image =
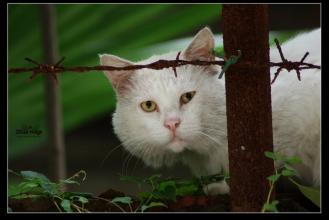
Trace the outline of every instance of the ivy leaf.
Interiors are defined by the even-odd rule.
[[[278,159],[277,158],[275,154],[273,153],[275,152],[265,151],[264,153],[266,157],[270,158],[274,160]]]
[[[309,199],[316,205],[319,207],[320,207],[320,190],[319,188],[304,186],[298,183],[291,178],[289,178],[290,181],[294,183],[305,196]]]
[[[199,191],[199,187],[198,187],[195,185],[185,185],[187,186],[182,186],[177,188],[176,191],[176,195],[179,196],[191,195]]]
[[[280,178],[281,174],[274,174],[272,175],[267,177],[267,179],[273,182],[275,182]]]
[[[89,200],[85,197],[81,196],[71,196],[70,199],[72,200],[76,199],[83,204],[88,203]]]
[[[242,55],[241,50],[238,50],[238,54],[239,54],[238,56],[234,55],[233,55],[227,60],[226,60],[221,72],[219,76],[219,79],[221,79],[223,75],[231,65],[235,64],[239,59],[241,56]]]
[[[33,181],[28,181],[30,182],[21,182],[18,186],[20,191],[22,191],[19,193],[33,192],[40,191],[41,188],[39,187],[40,185],[40,183],[37,183]]]
[[[282,171],[282,175],[285,176],[295,176],[296,174],[297,173],[293,170],[286,169]]]
[[[50,182],[50,181],[44,174],[38,173],[34,171],[21,171],[20,174],[21,174],[23,178],[31,180],[33,179],[37,179],[41,181],[39,182]]]
[[[64,199],[63,201],[62,199],[61,206],[66,212],[72,212],[71,205],[71,204],[70,200]]]
[[[163,189],[165,190],[161,191],[164,198],[165,198],[172,201],[176,201],[176,187],[172,185],[168,185]]]
[[[148,205],[144,205],[141,207],[141,211],[143,212],[147,209],[154,207],[159,207],[159,206],[163,207],[168,208],[167,205],[163,204],[165,203],[159,202],[152,202]]]
[[[284,157],[278,153],[271,152],[269,151],[265,151],[264,153],[266,157],[270,158],[275,161],[282,160],[284,160]]]
[[[40,185],[43,190],[51,195],[56,195],[60,194],[60,191],[57,184],[49,182],[41,182]]]
[[[37,188],[39,185],[39,184],[32,181],[27,181],[29,182],[24,181],[22,182],[17,186],[16,187],[16,192],[19,192],[16,194],[28,192],[33,190]]]
[[[296,164],[304,162],[298,157],[294,156],[293,156],[291,157],[285,158],[285,162],[291,164]]]
[[[157,189],[157,190],[162,191],[163,191],[168,187],[172,187],[170,186],[176,187],[176,185],[175,181],[170,180],[168,181],[164,181],[160,183]]]
[[[153,193],[147,192],[141,192],[137,194],[137,196],[139,199],[140,200],[141,200],[149,198],[152,194]]]
[[[132,198],[130,197],[117,197],[113,199],[112,198],[111,202],[116,203],[131,204],[132,202]]]
[[[60,180],[61,183],[71,184],[75,184],[79,185],[81,184],[77,181],[73,180]]]
[[[13,196],[21,193],[21,188],[19,186],[15,185],[10,185],[8,188],[8,196],[11,197]]]
[[[76,196],[74,197],[79,197],[79,196],[87,198],[91,198],[93,195],[92,193],[80,192],[65,192],[64,194],[63,192],[63,197],[66,198],[70,198]]]
[[[280,201],[274,200],[270,203],[265,203],[264,206],[264,210],[267,211],[274,212],[278,212],[277,205],[279,202]]]
[[[284,166],[285,168],[282,172],[283,175],[286,176],[297,176],[298,174],[297,170],[290,165],[285,163]]]
[[[27,194],[21,194],[17,195],[11,196],[11,198],[18,199],[33,198],[39,198],[43,196],[41,195]]]
[[[146,183],[154,183],[157,178],[158,180],[161,176],[161,174],[156,174],[154,175],[153,175],[150,177],[146,179],[145,180]]]

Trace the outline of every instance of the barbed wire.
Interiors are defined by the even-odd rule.
[[[32,72],[32,75],[30,77],[31,81],[36,75],[43,73],[44,74],[51,74],[51,75],[57,83],[57,74],[67,72],[71,72],[80,73],[92,71],[114,71],[135,70],[147,68],[152,69],[158,70],[166,68],[173,68],[174,73],[177,78],[176,68],[180,66],[191,65],[201,66],[216,65],[223,66],[229,61],[225,58],[222,60],[212,61],[208,61],[192,60],[194,61],[180,60],[179,57],[182,52],[178,52],[175,60],[163,60],[161,59],[152,63],[147,64],[143,64],[131,65],[123,67],[107,66],[100,65],[96,66],[85,66],[65,67],[61,65],[66,57],[64,57],[54,65],[48,64],[42,64],[30,58],[25,58],[25,60],[36,65],[35,67],[27,68],[10,68],[8,72],[13,74],[18,73],[28,72]],[[278,67],[271,82],[273,84],[283,69],[286,69],[289,73],[291,70],[295,70],[297,75],[298,80],[301,80],[300,71],[304,69],[320,69],[320,66],[309,63],[304,62],[306,58],[309,54],[307,51],[300,61],[290,61],[285,58],[283,54],[282,49],[277,39],[274,39],[281,58],[282,62],[270,62],[269,65],[271,67]],[[245,63],[243,64],[250,67],[251,63]]]

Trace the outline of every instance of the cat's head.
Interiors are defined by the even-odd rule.
[[[132,154],[143,159],[149,166],[158,167],[164,164],[169,165],[184,152],[189,151],[200,153],[210,152],[208,148],[216,143],[216,139],[213,134],[220,126],[215,118],[220,108],[218,101],[221,92],[217,75],[219,66],[194,66],[188,65],[177,68],[177,79],[172,68],[168,68],[160,70],[145,69],[125,71],[105,71],[105,75],[110,81],[117,94],[117,102],[116,111],[113,116],[113,123],[115,132],[123,143],[124,147]],[[180,59],[189,60],[205,60],[210,61],[216,59],[211,52],[214,47],[214,37],[209,28],[203,28],[194,38],[187,48],[180,54]],[[136,63],[111,55],[100,55],[101,65],[121,67],[136,64],[147,64],[162,59],[175,60],[177,52],[157,56],[153,56],[146,60]]]

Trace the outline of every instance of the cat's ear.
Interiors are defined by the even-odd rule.
[[[104,71],[105,76],[107,77],[112,84],[114,89],[119,92],[123,91],[128,86],[130,77],[134,72],[134,70],[124,70],[120,71]],[[99,56],[101,65],[106,66],[124,67],[127,66],[134,65],[133,63],[129,61],[113,55],[101,54]]]
[[[214,48],[215,44],[215,42],[213,34],[209,28],[205,27],[197,33],[193,40],[189,45],[183,52],[185,59],[190,60],[212,61],[215,59],[215,58],[212,52]]]

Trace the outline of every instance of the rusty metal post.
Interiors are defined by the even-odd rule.
[[[64,141],[64,137],[62,123],[62,113],[61,106],[59,85],[50,74],[46,74],[45,80],[46,100],[46,107],[47,119],[49,134],[48,142],[49,150],[49,167],[50,171],[49,176],[55,180],[62,179],[66,178],[66,157]],[[48,64],[55,64],[58,60],[59,56],[58,55],[57,32],[56,31],[56,18],[54,6],[50,4],[44,4],[39,7],[41,7],[42,23],[43,43],[45,62]]]
[[[227,119],[229,158],[231,211],[246,212],[259,212],[265,202],[269,189],[269,183],[266,177],[274,173],[274,165],[272,161],[264,156],[264,151],[273,151],[273,146],[271,101],[270,73],[269,64],[269,48],[268,9],[267,5],[259,5],[229,4],[223,6],[222,17],[224,47],[226,56],[237,55],[237,50],[241,50],[242,55],[237,64],[231,66],[225,75],[226,91]],[[247,63],[252,65],[243,65]]]

